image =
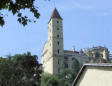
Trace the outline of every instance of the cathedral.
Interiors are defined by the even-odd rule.
[[[44,43],[44,48],[43,48],[41,60],[43,71],[44,72],[46,72],[52,74],[58,74],[62,72],[63,72],[64,69],[73,70],[73,63],[75,59],[81,64],[93,62],[99,63],[100,62],[106,62],[108,61],[109,53],[108,49],[105,47],[100,46],[91,48],[91,49],[76,51],[74,47],[73,46],[72,50],[64,50],[63,35],[63,20],[56,8],[55,8],[52,14],[48,23],[48,38],[45,44]]]

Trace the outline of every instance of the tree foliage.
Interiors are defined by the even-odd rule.
[[[27,9],[32,13],[33,13],[35,19],[38,19],[40,15],[38,11],[38,7],[34,5],[35,0],[0,0],[0,22],[0,26],[3,26],[5,23],[4,16],[5,16],[1,11],[2,10],[7,10],[13,14],[13,15],[17,15],[18,21],[19,23],[25,26],[25,24],[26,26],[28,22],[35,22],[35,20],[30,19],[26,16],[28,15],[23,16],[23,12],[25,12],[20,10],[26,10]]]
[[[20,79],[21,79],[23,75],[23,71],[18,67],[15,67],[13,63],[13,61],[12,63],[9,59],[5,58],[0,58],[0,71],[1,69],[0,74],[0,85],[3,86],[9,86],[7,85],[11,86],[15,86],[13,85],[19,86],[21,81]]]
[[[58,76],[56,75],[52,75],[47,73],[43,73],[42,75],[41,82],[41,86],[62,86],[60,84],[60,80]]]
[[[66,69],[59,75],[60,79],[60,86],[71,86],[72,80],[72,71]]]
[[[8,56],[8,58],[0,58],[0,71],[1,69],[0,74],[0,86],[40,86],[41,74],[40,65],[37,60],[37,56],[35,55],[31,55],[31,54],[29,51],[28,53],[22,54],[17,54],[11,57],[12,56]]]
[[[59,75],[61,83],[61,86],[71,86],[73,82],[73,81],[77,75],[81,67],[81,64],[77,61],[79,60],[74,59],[72,66],[73,64],[73,70],[66,69]]]
[[[73,74],[72,77],[76,77],[79,71],[82,66],[82,64],[80,64],[78,60],[75,59],[73,63],[73,68],[74,66],[73,70]],[[74,78],[71,79],[74,80]]]

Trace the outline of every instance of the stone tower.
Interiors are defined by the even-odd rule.
[[[55,8],[50,19],[48,23],[48,39],[44,47],[42,57],[43,71],[46,72],[50,73],[51,74],[57,74],[61,72],[62,72],[63,68],[63,60],[64,56],[63,41],[63,32],[62,19],[56,8]]]

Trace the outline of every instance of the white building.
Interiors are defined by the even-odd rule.
[[[74,81],[72,85],[73,86],[112,86],[112,78],[111,80],[112,76],[112,64],[85,64],[80,71],[78,75]]]

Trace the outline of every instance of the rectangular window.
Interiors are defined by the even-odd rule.
[[[67,58],[65,55],[64,60],[68,60],[68,56]]]
[[[58,60],[58,65],[59,63],[59,58]]]
[[[58,33],[57,38],[59,38],[59,34]]]
[[[56,29],[59,30],[59,28]]]
[[[76,59],[72,57],[72,60],[74,60]]]
[[[68,65],[65,61],[64,66],[66,68],[68,68]]]
[[[59,41],[57,43],[59,46]]]
[[[58,50],[58,55],[59,53],[59,48]]]

